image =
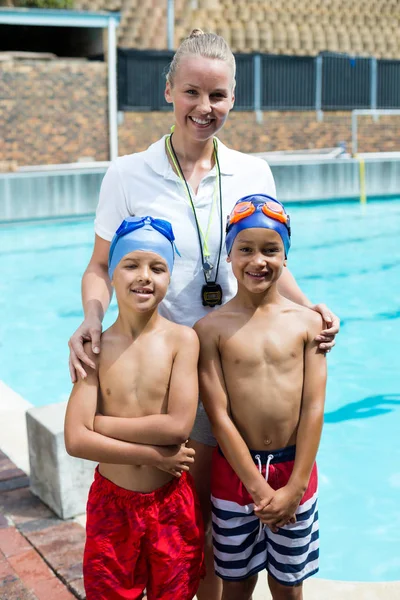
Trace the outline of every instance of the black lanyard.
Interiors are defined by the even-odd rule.
[[[206,284],[212,283],[216,284],[218,276],[219,269],[222,250],[223,238],[223,218],[222,209],[223,211],[222,194],[221,175],[217,149],[217,143],[215,139],[213,140],[214,148],[214,152],[219,185],[220,226],[220,243],[217,262],[217,266],[215,272],[215,277],[213,281],[211,281],[210,273],[213,268],[205,259],[203,249],[203,244],[201,236],[201,231],[198,220],[195,207],[190,190],[190,188],[185,177],[172,143],[172,133],[169,137],[169,142],[175,163],[179,170],[178,175],[185,184],[188,197],[190,201],[195,220],[201,254],[202,268]]]

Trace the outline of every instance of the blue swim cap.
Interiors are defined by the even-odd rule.
[[[284,246],[286,258],[290,247],[290,238],[291,234],[290,227],[290,219],[283,206],[280,202],[269,196],[261,194],[247,196],[237,201],[233,210],[228,218],[226,230],[226,251],[229,256],[236,236],[243,230],[251,228],[264,228],[274,230],[281,236]]]
[[[147,216],[145,217],[129,217],[123,221],[114,236],[111,243],[109,253],[108,267],[110,279],[112,279],[114,271],[117,265],[125,255],[137,250],[153,252],[162,257],[167,263],[171,275],[174,263],[174,253],[176,249],[174,242],[174,236],[171,224],[168,221]]]

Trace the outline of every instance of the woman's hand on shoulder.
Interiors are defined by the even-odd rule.
[[[335,345],[335,338],[340,329],[340,318],[332,312],[324,303],[320,303],[310,307],[313,310],[320,314],[325,324],[325,328],[317,335],[315,339],[319,344],[319,349],[325,353],[330,352]]]
[[[94,354],[99,354],[100,350],[100,341],[102,330],[102,325],[101,320],[96,317],[87,317],[71,337],[68,343],[70,349],[69,364],[70,375],[72,383],[75,383],[79,377],[84,379],[88,376],[83,365],[87,365],[93,369],[97,368],[95,364],[85,351],[84,346],[85,342],[91,341],[91,349]]]

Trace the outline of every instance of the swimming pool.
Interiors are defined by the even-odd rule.
[[[314,301],[324,301],[342,317],[343,323],[337,349],[329,355],[329,378],[324,432],[319,455],[320,491],[321,561],[320,578],[356,581],[387,581],[400,579],[400,445],[396,443],[400,422],[400,388],[397,347],[400,336],[400,201],[370,202],[365,208],[353,203],[291,206],[293,242],[289,265],[303,289]],[[67,339],[81,321],[80,277],[90,257],[93,237],[92,220],[7,226],[0,229],[0,378],[33,404],[40,405],[67,399],[70,389],[67,365]],[[117,313],[113,303],[104,324],[110,324]]]

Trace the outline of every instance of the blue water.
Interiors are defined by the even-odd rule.
[[[343,204],[291,207],[293,242],[288,264],[303,289],[313,301],[324,301],[342,317],[342,328],[337,347],[329,356],[329,376],[324,433],[319,454],[320,493],[321,562],[320,577],[340,580],[385,581],[400,579],[400,446],[399,442],[400,413],[399,341],[400,337],[400,201],[370,202],[364,210],[359,204]],[[90,257],[93,239],[92,221],[82,221],[73,223],[50,223],[0,228],[0,378],[36,406],[68,399],[70,387],[67,365],[67,339],[81,321],[80,288],[81,275]],[[105,325],[110,324],[116,315],[115,303],[106,318]]]

